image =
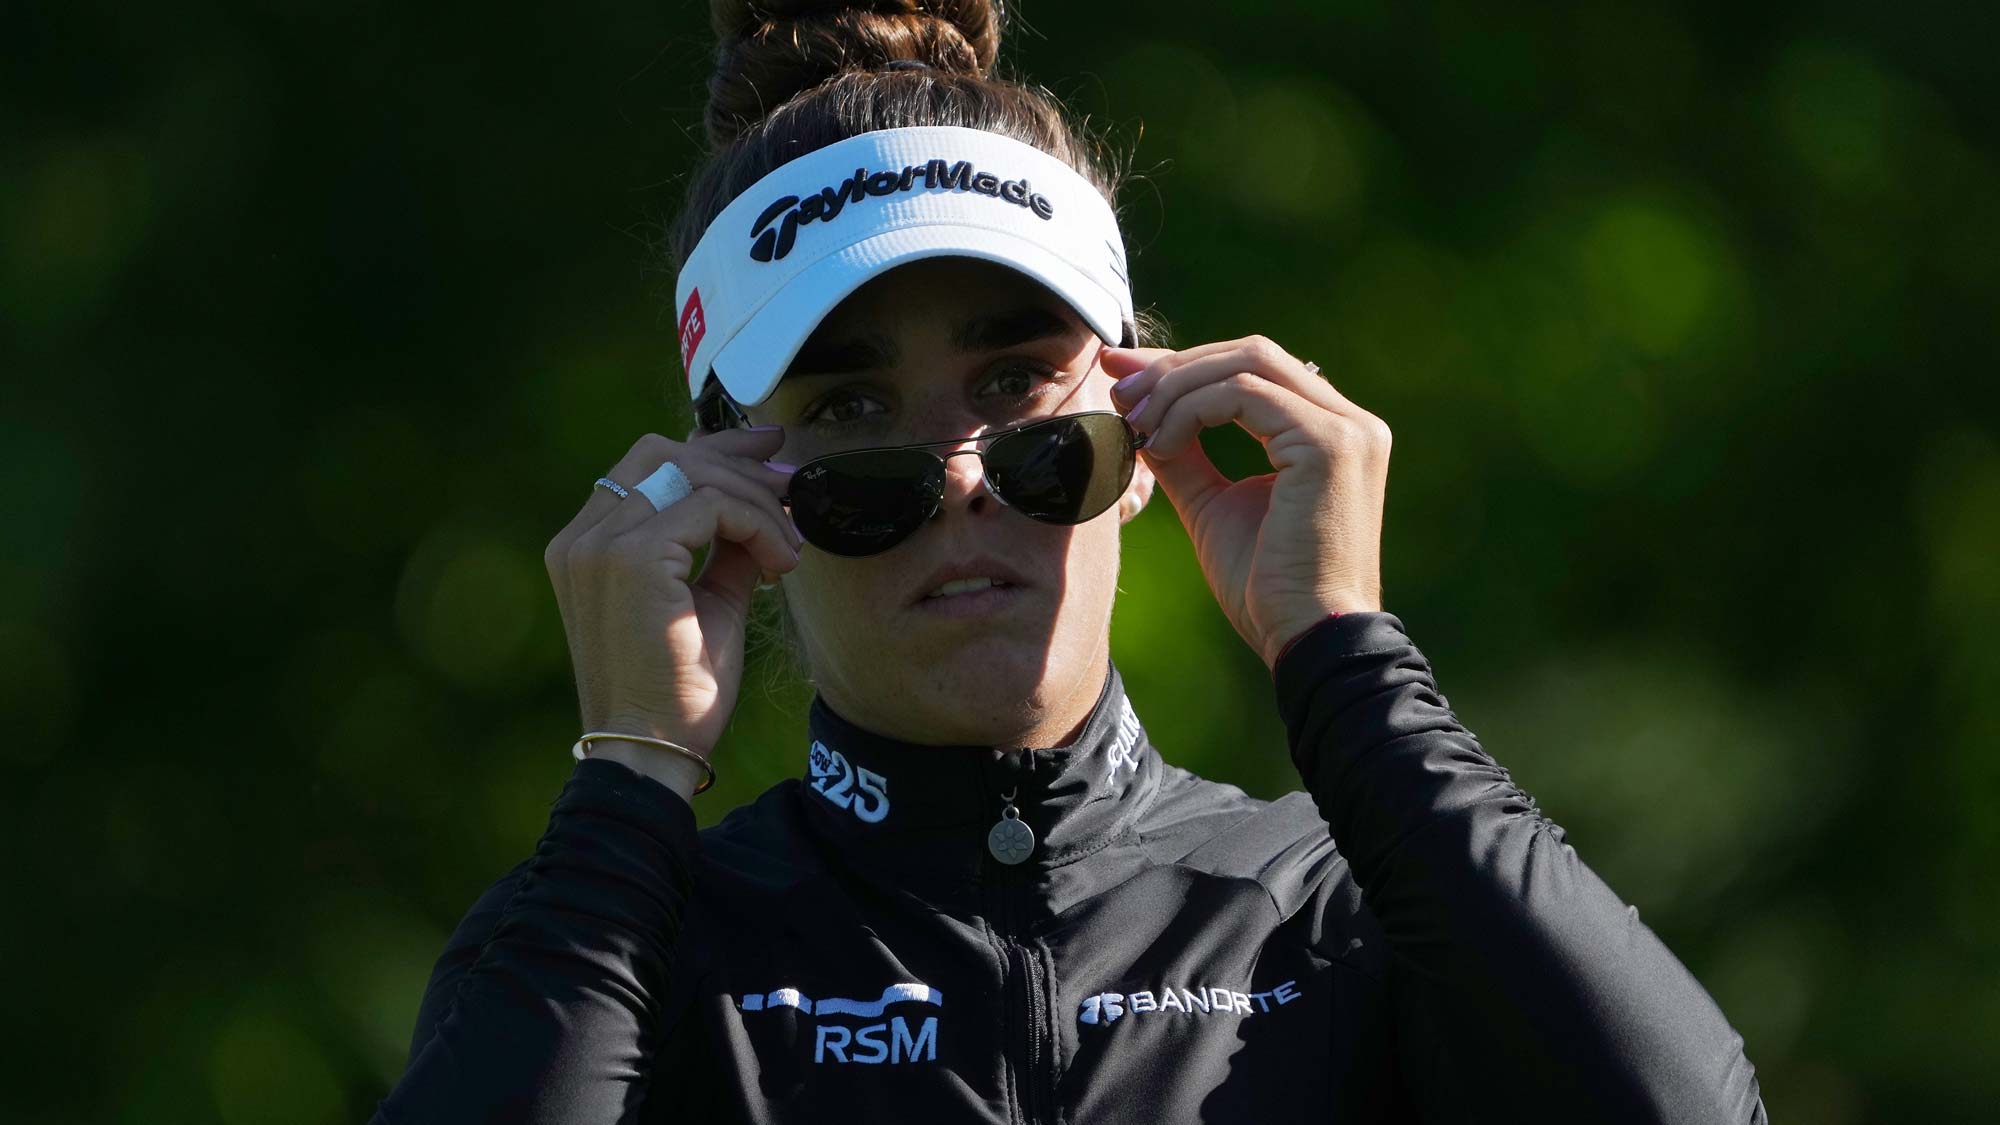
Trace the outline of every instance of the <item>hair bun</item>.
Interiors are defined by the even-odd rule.
[[[984,77],[990,74],[997,57],[1003,14],[1002,0],[711,0],[711,22],[718,39],[716,70],[710,82],[706,126],[710,144],[719,147],[797,95],[842,74],[888,70],[890,62],[921,62],[939,72]]]

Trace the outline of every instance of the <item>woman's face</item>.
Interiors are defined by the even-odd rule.
[[[1066,743],[1101,691],[1119,560],[1119,528],[1149,497],[1153,479],[1141,461],[1120,503],[1080,526],[1055,526],[1031,519],[1003,505],[985,488],[977,456],[947,457],[946,486],[939,513],[907,539],[878,556],[848,559],[805,546],[799,566],[783,578],[784,594],[818,689],[835,711],[868,729],[913,742],[1046,746]],[[962,444],[932,448],[939,456],[970,447],[969,438],[1036,417],[1111,409],[1110,378],[1096,362],[1101,342],[1062,299],[1012,268],[970,258],[935,258],[896,267],[856,291],[822,321],[771,396],[746,412],[755,424],[780,423],[786,430],[780,461],[800,465],[827,453],[870,446],[956,439]],[[965,596],[995,603],[974,614],[972,601],[928,600],[940,568],[993,559],[1024,581],[1011,592]]]

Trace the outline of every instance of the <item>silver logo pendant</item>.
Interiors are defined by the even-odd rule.
[[[1036,841],[1034,831],[1019,819],[1019,812],[1010,802],[1003,811],[1001,819],[995,823],[989,831],[987,845],[990,854],[1002,864],[1015,865],[1023,862],[1032,854]]]

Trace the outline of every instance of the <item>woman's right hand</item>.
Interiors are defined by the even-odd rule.
[[[608,730],[667,739],[707,756],[713,751],[736,704],[744,663],[745,629],[752,595],[763,573],[786,574],[797,564],[800,538],[780,502],[793,468],[764,461],[783,446],[781,427],[692,433],[686,442],[647,433],[606,475],[630,491],[624,499],[598,486],[576,516],[549,544],[544,554],[570,647],[584,730]],[[638,743],[597,740],[590,753],[624,762],[688,796],[700,774],[697,766],[668,751]],[[634,486],[671,459],[689,478],[693,493],[657,512]],[[699,577],[690,581],[696,549],[713,546]]]

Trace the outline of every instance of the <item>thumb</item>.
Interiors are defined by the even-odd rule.
[[[1199,441],[1194,441],[1178,454],[1170,458],[1158,456],[1148,447],[1140,451],[1157,482],[1177,511],[1185,514],[1216,490],[1226,488],[1231,482],[1211,461]]]
[[[711,594],[742,610],[746,611],[761,573],[761,566],[744,546],[732,540],[718,539],[713,542],[701,575],[692,583],[693,587]]]
[[[1106,373],[1118,378],[1138,372],[1154,360],[1162,356],[1172,354],[1171,349],[1159,348],[1128,348],[1109,346],[1101,351],[1101,362]]]

